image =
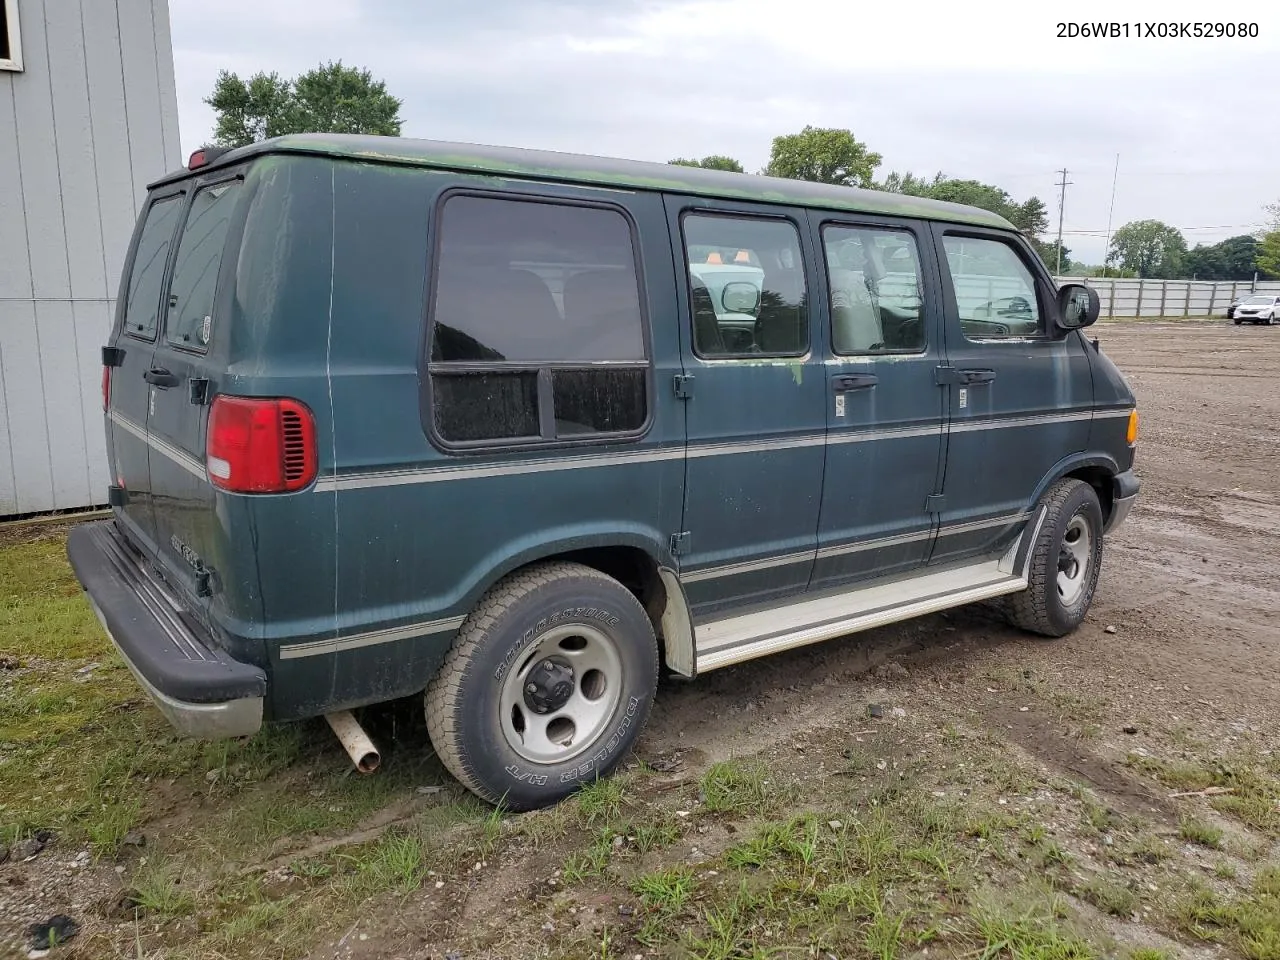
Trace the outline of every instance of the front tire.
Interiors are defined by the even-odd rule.
[[[652,624],[638,600],[618,582],[598,571],[577,563],[555,562],[536,565],[504,578],[484,596],[464,624],[424,698],[430,739],[445,766],[461,783],[484,800],[516,811],[553,805],[585,783],[609,774],[628,753],[644,725],[655,694],[658,676],[657,644]]]
[[[1071,632],[1082,622],[1092,601],[1101,567],[1103,522],[1101,507],[1095,491],[1088,483],[1066,477],[1053,485],[1041,500],[1048,509],[1030,557],[1028,589],[1007,599],[1006,613],[1013,624],[1029,632],[1056,638]]]

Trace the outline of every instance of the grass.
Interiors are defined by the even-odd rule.
[[[606,826],[598,831],[593,842],[586,846],[582,852],[571,855],[565,862],[562,869],[563,877],[566,884],[574,885],[603,874],[610,864],[614,851],[614,837],[619,835]]]
[[[1204,941],[1229,944],[1250,960],[1280,960],[1280,866],[1272,866],[1259,871],[1248,894],[1228,899],[1204,887],[1192,887],[1175,906],[1174,917],[1184,932]]]
[[[739,814],[767,809],[777,797],[771,796],[768,781],[768,769],[764,764],[756,760],[733,759],[713,764],[702,777],[700,785],[706,811],[713,813]]]
[[[0,720],[0,843],[52,827],[64,851],[81,842],[126,868],[137,924],[84,931],[73,949],[86,955],[297,960],[335,942],[357,919],[415,910],[421,896],[439,905],[483,887],[506,870],[563,864],[557,881],[505,899],[501,924],[479,923],[457,933],[463,955],[509,955],[517,935],[549,957],[634,957],[638,942],[654,955],[717,958],[857,956],[887,960],[928,955],[995,960],[1087,960],[1104,955],[1159,960],[1165,955],[1113,943],[1094,910],[1215,944],[1246,960],[1280,960],[1280,876],[1264,864],[1272,845],[1256,842],[1254,862],[1234,876],[1240,845],[1261,840],[1244,829],[1221,831],[1189,812],[1210,805],[1250,826],[1272,822],[1280,764],[1271,756],[1242,754],[1209,762],[1144,760],[1134,766],[1173,790],[1223,786],[1236,792],[1187,802],[1177,839],[1137,813],[1121,816],[1107,808],[1105,794],[1040,774],[994,733],[908,713],[909,739],[855,746],[817,737],[806,758],[735,758],[710,766],[696,783],[651,791],[641,771],[592,783],[557,808],[517,816],[475,802],[455,787],[428,804],[414,790],[443,776],[426,743],[418,705],[398,729],[378,776],[356,777],[322,723],[269,727],[252,740],[209,744],[177,739],[140,692],[81,601],[57,533],[0,547]],[[562,921],[565,909],[603,895],[631,906],[607,924]],[[1213,887],[1189,887],[1181,840],[1224,852],[1209,858]],[[379,812],[395,821],[375,839],[355,840]],[[121,846],[130,829],[146,833],[144,849]],[[553,918],[557,932],[547,938],[539,928]],[[691,844],[700,848],[696,866],[686,860]]]
[[[407,894],[418,888],[426,877],[428,868],[422,839],[416,836],[388,833],[370,847],[362,848],[358,855],[346,855],[354,870],[346,879],[347,890],[355,896],[368,896],[384,891]]]
[[[305,845],[310,836],[339,837],[379,810],[413,797],[417,785],[439,782],[443,772],[427,747],[420,721],[399,724],[394,757],[376,777],[356,777],[322,722],[268,726],[252,739],[209,743],[179,738],[145,697],[101,630],[65,560],[65,530],[51,524],[27,533],[9,530],[0,545],[0,744],[0,845],[49,829],[56,833],[59,858],[86,844],[101,858],[136,857],[124,903],[146,920],[123,946],[89,931],[79,939],[92,955],[174,955],[299,956],[323,929],[347,916],[354,897],[403,896],[420,887],[430,868],[452,870],[456,852],[443,850],[433,838],[455,823],[472,823],[463,836],[472,849],[489,849],[499,840],[501,814],[486,822],[477,802],[444,802],[416,816],[415,822],[337,854],[296,858],[290,871],[307,894],[305,904],[293,890],[272,892],[238,869]],[[123,840],[134,829],[147,836],[144,850],[124,855]],[[173,943],[173,923],[195,916],[180,938]]]
[[[134,875],[129,896],[139,914],[150,918],[171,919],[192,913],[195,908],[195,897],[190,887],[184,884],[184,878],[178,866],[173,861],[157,859],[142,865]]]
[[[607,777],[594,780],[583,787],[576,795],[577,804],[581,818],[588,824],[594,824],[598,821],[608,823],[618,818],[621,813],[624,787],[622,777]]]
[[[1179,837],[1184,841],[1213,849],[1218,849],[1222,847],[1224,835],[1221,829],[1196,818],[1192,817],[1186,817],[1181,820],[1178,832]]]
[[[1138,910],[1140,903],[1139,897],[1127,886],[1107,877],[1099,876],[1088,879],[1073,891],[1080,897],[1105,913],[1127,919]]]
[[[953,878],[964,870],[964,858],[953,845],[953,816],[929,817],[907,794],[893,806],[856,814],[846,810],[804,814],[761,823],[750,835],[726,848],[710,865],[704,880],[685,869],[646,874],[633,886],[651,917],[642,932],[641,941],[659,950],[677,947],[687,956],[717,958],[786,955],[802,950],[893,958],[932,938],[938,929],[933,906],[950,896]],[[932,827],[904,825],[923,821]]]
[[[643,854],[666,847],[680,839],[681,833],[680,827],[673,823],[666,823],[629,825],[622,831],[633,844],[639,853]]]
[[[679,866],[641,875],[632,885],[632,890],[640,897],[643,904],[650,909],[668,912],[679,910],[688,900],[696,884],[692,870],[684,866]]]
[[[1243,752],[1209,761],[1168,761],[1148,756],[1131,755],[1127,760],[1130,766],[1179,792],[1204,791],[1212,788],[1228,792],[1209,796],[1208,801],[1213,808],[1275,838],[1280,838],[1280,758],[1273,754],[1265,757]]]
[[[1061,927],[1051,918],[1030,914],[1013,917],[1007,915],[982,911],[974,916],[973,921],[980,943],[978,955],[982,960],[1005,958],[1009,960],[1093,960],[1098,954],[1087,942]]]

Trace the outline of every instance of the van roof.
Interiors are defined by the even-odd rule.
[[[637,190],[658,190],[790,205],[953,222],[1010,230],[1017,229],[1003,217],[976,207],[892,193],[788,179],[665,164],[528,149],[478,145],[429,140],[341,134],[292,134],[262,141],[231,151],[198,170],[202,173],[268,154],[302,154],[365,162],[381,162],[463,172],[500,175]],[[185,169],[168,175],[151,186],[174,182],[193,174]]]

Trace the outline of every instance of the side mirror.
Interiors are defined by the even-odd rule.
[[[723,289],[721,297],[723,307],[727,312],[749,314],[754,313],[758,306],[760,297],[758,288],[754,284],[743,281],[727,282]]]
[[[1058,293],[1058,327],[1067,330],[1075,330],[1091,325],[1097,320],[1100,312],[1100,301],[1096,291],[1084,284],[1063,284]]]

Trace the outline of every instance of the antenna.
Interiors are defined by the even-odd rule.
[[[1109,255],[1109,248],[1111,237],[1112,217],[1114,210],[1115,197],[1118,178],[1119,155],[1117,152],[1113,180],[1113,186],[1107,224],[1106,235],[1106,243],[1104,251],[1103,266],[1103,276],[1106,276],[1107,266],[1106,266]]]
[[[1066,186],[1074,182],[1066,180],[1068,170],[1064,167],[1060,172],[1062,178],[1060,182],[1054,185],[1061,187],[1059,210],[1059,222],[1057,240],[1057,261],[1055,271],[1055,276],[1061,276],[1062,251],[1063,223],[1065,204],[1065,194]]]

